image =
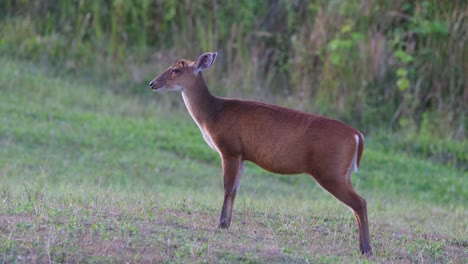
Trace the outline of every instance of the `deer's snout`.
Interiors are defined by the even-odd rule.
[[[148,86],[152,88],[154,85],[155,84],[154,81],[152,81],[148,84],[150,85]]]

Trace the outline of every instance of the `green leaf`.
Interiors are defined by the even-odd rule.
[[[339,45],[339,41],[341,40],[337,39],[334,39],[330,41],[328,45],[329,49],[332,51],[338,50],[337,49]]]
[[[400,91],[404,91],[409,88],[410,83],[408,79],[405,77],[403,78],[398,79],[397,84],[397,86]]]
[[[413,57],[412,56],[401,49],[400,49],[396,51],[395,51],[394,55],[403,62],[405,63],[409,63],[409,62],[413,61]]]
[[[356,41],[361,39],[363,38],[363,34],[362,33],[354,32],[352,33],[351,34],[351,39]]]
[[[396,73],[398,75],[396,76],[402,77],[406,77],[407,75],[407,70],[404,68],[399,68]]]
[[[409,123],[409,122],[408,118],[402,117],[399,121],[400,126],[403,128],[407,127]]]
[[[341,31],[342,33],[346,33],[351,31],[351,26],[350,24],[346,24],[342,26]]]
[[[330,58],[332,63],[336,65],[340,64],[341,62],[341,56],[340,56],[337,54],[331,54]]]

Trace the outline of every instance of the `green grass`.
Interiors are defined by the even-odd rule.
[[[367,261],[358,253],[357,226],[350,211],[319,188],[310,177],[272,175],[251,164],[247,168],[235,205],[233,222],[229,230],[216,230],[222,199],[222,178],[219,158],[204,142],[196,126],[185,111],[168,106],[167,100],[180,100],[178,94],[155,94],[141,87],[141,95],[118,94],[105,87],[72,78],[52,76],[37,66],[0,57],[0,173],[0,259],[2,263],[67,262],[128,262],[293,263],[347,263],[351,262],[432,263],[461,263],[468,257],[468,215],[466,205],[468,201],[468,173],[452,167],[416,158],[409,154],[387,149],[372,138],[366,138],[366,148],[359,173],[353,176],[353,181],[358,190],[368,201],[371,235],[375,255]]]

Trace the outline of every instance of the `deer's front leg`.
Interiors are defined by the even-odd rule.
[[[244,168],[244,161],[237,157],[222,157],[223,172],[224,178],[224,201],[222,209],[219,223],[218,228],[228,228],[231,222],[233,205],[235,198],[237,192],[239,188]]]

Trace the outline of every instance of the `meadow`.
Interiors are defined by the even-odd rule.
[[[318,187],[310,176],[303,175],[289,176],[273,175],[249,163],[235,204],[233,222],[228,230],[216,229],[223,196],[220,159],[205,143],[197,127],[183,108],[172,106],[171,102],[182,100],[178,94],[152,93],[145,85],[117,91],[105,82],[96,82],[74,76],[59,76],[39,64],[0,56],[0,263],[149,263],[463,263],[468,257],[468,176],[465,168],[402,151],[385,137],[366,135],[366,145],[359,172],[352,176],[354,187],[367,200],[374,255],[368,259],[362,257],[358,251],[357,228],[354,217],[348,209]],[[457,147],[463,162],[466,143],[460,143]]]

